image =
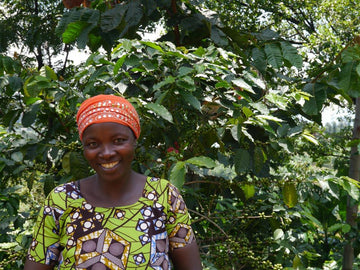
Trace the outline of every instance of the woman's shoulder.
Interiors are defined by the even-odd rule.
[[[147,176],[147,182],[154,183],[159,183],[165,185],[169,183],[170,183],[170,181],[166,179],[161,178],[152,176]]]
[[[77,180],[76,182],[70,182],[61,184],[57,186],[49,193],[48,198],[48,199],[52,200],[61,201],[78,200],[76,199],[82,198],[78,184]]]
[[[175,195],[176,197],[181,196],[180,194],[180,190],[173,184],[168,180],[166,179],[154,177],[148,177],[147,179],[147,183],[144,188],[145,192],[156,193],[157,193],[157,196],[161,196],[165,198],[167,200]]]
[[[170,187],[168,186],[173,186],[169,180],[161,178],[148,176],[147,179],[147,184],[145,187],[152,189],[158,190],[160,189],[162,190],[167,189]]]

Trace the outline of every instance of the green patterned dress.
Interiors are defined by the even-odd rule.
[[[185,203],[177,188],[166,180],[148,177],[142,195],[137,202],[132,205],[108,208],[94,207],[83,198],[78,186],[74,183],[69,183],[56,187],[49,195],[40,213],[35,227],[32,244],[29,249],[28,259],[43,264],[58,264],[58,269],[90,269],[95,270],[118,269],[171,269],[171,264],[169,258],[169,250],[183,247],[194,241],[194,234],[190,224],[190,218]]]

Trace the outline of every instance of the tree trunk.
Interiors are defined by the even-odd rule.
[[[359,182],[360,174],[360,157],[357,145],[351,147],[350,163],[349,172],[349,177]],[[343,264],[343,270],[353,270],[354,251],[353,246],[354,239],[348,239],[349,242],[346,245],[344,249]],[[347,203],[347,210],[346,219],[347,223],[353,227],[356,226],[356,220],[357,216],[358,208],[357,202],[353,200],[350,196],[348,196]],[[352,140],[360,140],[360,98],[356,98],[355,118],[354,123]]]
[[[37,60],[38,66],[38,70],[40,70],[42,66],[43,67],[44,66],[43,55],[43,54],[42,50],[41,45],[38,45],[36,49],[37,49],[35,55],[35,56]]]

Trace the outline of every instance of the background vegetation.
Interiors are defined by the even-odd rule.
[[[92,173],[82,156],[74,118],[78,106],[85,98],[101,93],[113,93],[128,97],[140,113],[142,130],[133,167],[139,172],[169,179],[182,190],[190,210],[205,269],[351,269],[359,266],[357,202],[359,198],[358,121],[359,110],[356,105],[360,92],[359,10],[352,1],[199,1],[172,0],[91,1],[3,0],[1,4],[0,33],[0,269],[22,269],[37,211],[47,193],[58,184],[82,178]],[[326,130],[321,124],[324,108],[333,104],[350,109],[348,124]],[[78,64],[68,60],[68,55],[74,49],[90,52],[86,61]],[[163,30],[157,41],[147,41],[141,38],[142,33],[155,30],[160,24]]]

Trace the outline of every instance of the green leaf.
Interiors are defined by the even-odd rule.
[[[240,174],[250,170],[251,168],[251,158],[250,154],[247,150],[243,149],[238,149],[235,153],[234,159],[235,165],[235,170],[237,174]]]
[[[302,57],[299,55],[297,50],[291,43],[287,42],[280,42],[283,55],[285,59],[289,61],[292,65],[299,69],[302,67],[303,63]]]
[[[241,185],[241,189],[243,190],[246,200],[248,200],[248,199],[253,197],[255,194],[255,185],[251,184],[243,184],[245,185]]]
[[[284,238],[284,234],[285,235],[283,230],[281,229],[276,229],[274,232],[273,237],[274,235],[274,240],[280,240]]]
[[[45,67],[42,67],[40,71],[40,75],[41,75],[49,79],[50,80],[54,80],[55,82],[58,78],[54,70],[48,66],[43,66]]]
[[[138,0],[133,0],[129,2],[128,2],[129,7],[128,7],[125,18],[125,22],[129,27],[133,27],[139,24],[143,18],[144,15],[143,10],[143,5],[142,1]]]
[[[352,71],[354,66],[354,62],[352,60],[351,62],[347,62],[346,64],[341,66],[341,70],[339,74],[339,85],[345,92],[349,90],[351,85],[352,75]]]
[[[266,44],[265,45],[265,51],[268,63],[273,67],[277,69],[279,69],[282,65],[283,63],[281,50],[278,43],[268,43]]]
[[[276,32],[268,28],[265,29],[260,32],[261,33],[256,34],[257,37],[262,40],[269,41],[276,39],[280,38],[279,37],[279,34]]]
[[[355,200],[359,200],[360,193],[359,189],[355,184],[348,180],[350,178],[347,178],[343,177],[342,179],[337,182],[344,188],[344,189],[348,194],[349,195]]]
[[[180,67],[178,71],[178,75],[181,77],[183,77],[195,71],[194,70],[194,69],[189,67],[183,66],[181,67]]]
[[[303,91],[312,95],[305,103],[302,109],[306,114],[311,115],[315,115],[319,114],[322,109],[324,102],[326,101],[327,95],[328,86],[323,84],[317,83],[309,83],[304,86],[304,87]]]
[[[173,123],[173,119],[171,114],[163,105],[155,103],[149,103],[145,104],[145,107],[150,110],[154,112],[161,117],[166,120],[170,122],[171,123]]]
[[[296,189],[295,184],[291,182],[286,182],[284,185],[283,189],[283,193],[284,203],[290,208],[294,207],[296,205],[298,201],[298,197]]]
[[[264,73],[266,69],[267,64],[266,61],[266,55],[263,49],[257,47],[252,50],[252,54],[253,64],[260,72]]]
[[[192,53],[195,55],[199,57],[203,57],[206,53],[206,51],[203,47],[199,47]]]
[[[63,42],[67,44],[74,42],[79,37],[82,32],[88,25],[88,23],[83,21],[79,21],[75,22],[69,23],[67,27],[65,32],[62,35]]]
[[[358,76],[360,77],[360,65],[359,63],[356,67],[356,71]]]
[[[206,170],[207,174],[206,175],[223,178],[224,179],[232,180],[233,179],[237,176],[233,167],[227,167],[222,164],[217,164],[217,166],[212,169],[208,170]]]
[[[301,214],[311,221],[315,227],[320,228],[322,230],[323,230],[323,226],[321,222],[315,217],[312,215],[314,214],[313,211],[306,207],[304,207],[304,211],[301,212]]]
[[[101,36],[95,35],[91,33],[89,33],[88,38],[88,45],[91,51],[96,51],[100,48],[101,44],[102,38]]]
[[[71,174],[76,178],[74,179],[79,179],[86,178],[88,175],[89,177],[90,170],[89,166],[82,153],[74,152],[72,152],[71,159]]]
[[[55,180],[53,176],[51,175],[44,175],[42,178],[42,179],[44,183],[44,193],[46,197],[53,189],[54,189],[56,185],[55,184]]]
[[[360,189],[360,182],[351,178],[346,176],[342,176],[340,179],[340,180],[337,178],[331,180],[335,180],[335,183],[337,179],[337,182],[342,181],[346,181],[353,185],[354,185]]]
[[[41,90],[36,85],[37,81],[36,83],[35,77],[31,76],[25,81],[24,86],[24,92],[26,97],[37,97]]]
[[[255,114],[254,113],[250,108],[249,108],[245,106],[243,108],[242,106],[242,111],[248,119],[250,117]]]
[[[341,59],[343,63],[346,63],[355,61],[359,61],[360,59],[360,47],[358,44],[354,46],[350,46],[345,49],[341,54]]]
[[[360,139],[354,139],[350,141],[346,144],[346,147],[353,147],[357,146],[356,147],[360,145]]]
[[[51,82],[48,78],[41,76],[31,76],[25,81],[24,86],[24,90],[26,97],[36,97],[40,94],[42,90],[54,87],[55,86],[55,82]]]
[[[67,174],[70,174],[71,170],[71,165],[70,160],[71,152],[69,152],[65,154],[62,159],[62,167]]]
[[[66,173],[71,175],[76,179],[81,179],[86,177],[89,175],[90,171],[89,165],[81,153],[75,152],[68,152],[63,156],[62,161],[62,166],[64,170]]]
[[[351,230],[351,226],[349,224],[337,223],[335,224],[334,224],[328,228],[328,232],[336,232],[340,230],[343,232],[341,233],[347,233]]]
[[[94,25],[93,24],[89,24],[88,26],[83,29],[77,39],[77,45],[79,49],[85,49],[86,46],[88,42],[89,38],[89,33],[94,29]]]
[[[202,156],[197,156],[199,157],[194,157],[187,160],[184,162],[191,164],[202,167],[213,168],[216,166],[216,165],[215,161],[208,157]]]
[[[315,145],[318,145],[319,144],[315,137],[311,134],[305,133],[301,134],[301,136],[307,140]]]
[[[11,242],[7,243],[0,243],[0,249],[6,249],[4,250],[8,249],[12,249],[18,245],[19,244],[12,242],[14,243],[10,243]]]
[[[266,160],[266,155],[261,147],[255,147],[254,152],[253,161],[254,159],[254,169],[255,173],[259,173],[263,167],[264,164]]]
[[[234,140],[239,141],[241,138],[242,134],[241,130],[241,126],[239,125],[234,125],[231,129],[231,134]]]
[[[180,93],[181,95],[184,99],[187,102],[193,107],[199,111],[201,111],[201,104],[199,100],[189,92],[187,91],[181,91]]]
[[[221,47],[228,45],[228,41],[227,37],[224,32],[219,29],[216,25],[212,25],[211,28],[211,35],[210,33],[211,38],[214,42],[217,45]]]
[[[9,197],[8,201],[12,206],[15,210],[17,212],[19,208],[20,202],[18,198],[19,197],[10,196],[12,197]]]
[[[191,77],[187,76],[183,76],[185,77],[180,77],[176,79],[176,84],[179,88],[180,92],[181,91],[184,89],[185,89],[189,91],[194,91],[196,89],[194,81]]]
[[[173,76],[169,76],[165,78],[166,79],[158,83],[153,86],[153,89],[156,90],[160,89],[166,85],[171,84],[175,82],[175,78]]]
[[[292,266],[294,270],[301,269],[305,268],[304,267],[299,256],[297,255],[296,254],[293,260],[293,266]]]
[[[266,96],[267,100],[268,100],[278,107],[283,110],[286,110],[288,106],[289,99],[286,97],[282,95],[280,95],[276,93],[268,93]]]
[[[270,115],[256,115],[256,118],[260,119],[271,120],[269,121],[279,122],[283,122],[285,121],[281,119]]]
[[[11,154],[11,159],[15,161],[16,162],[22,162],[24,157],[22,152],[18,151],[19,152],[15,152]]]
[[[343,224],[342,228],[342,232],[345,233],[346,233],[350,232],[351,228],[352,227],[348,224]]]
[[[219,81],[221,82],[217,82],[215,86],[217,88],[229,88],[232,86],[226,81]]]
[[[15,216],[17,214],[17,210],[10,202],[6,202],[5,205],[5,207],[10,217],[11,216]]]
[[[353,61],[345,64],[340,67],[339,80],[339,86],[344,92],[350,96],[355,98],[360,96],[360,79],[358,73],[357,74],[358,61]]]
[[[37,114],[40,108],[42,101],[39,101],[33,104],[28,108],[31,110],[24,112],[23,116],[21,120],[22,125],[25,127],[29,127],[35,122]]]
[[[240,87],[240,88],[249,92],[253,94],[255,94],[255,93],[250,85],[246,83],[243,79],[239,78],[240,79],[236,79],[232,80],[232,83],[238,87]]]
[[[9,74],[13,74],[14,73],[19,72],[20,68],[20,64],[16,61],[9,57],[8,56],[0,55],[0,74],[5,72],[5,73]]]
[[[179,188],[183,188],[182,187],[185,181],[186,168],[185,165],[186,163],[182,161],[178,161],[172,169],[170,175],[170,182]]]
[[[2,172],[2,171],[6,166],[5,162],[1,161],[0,162],[0,172]],[[0,199],[1,199],[1,198],[0,197]]]
[[[121,67],[122,67],[125,60],[127,56],[128,55],[124,55],[117,60],[115,65],[114,68],[113,73],[114,71],[114,75],[117,75]]]
[[[341,223],[337,223],[335,224],[331,225],[333,226],[328,227],[328,232],[335,232],[342,228],[343,224]]]
[[[9,76],[9,84],[10,88],[14,90],[15,91],[22,89],[23,85],[23,80],[19,77],[15,76],[11,76],[10,78]],[[0,86],[1,88],[1,84],[0,82]]]
[[[101,29],[105,32],[109,32],[109,31],[113,30],[119,26],[123,19],[126,11],[127,11],[127,5],[115,5],[115,7],[111,9],[106,10],[102,15],[100,25]]]
[[[263,78],[258,77],[258,75],[255,76],[255,74],[246,71],[245,73],[244,71],[243,78],[246,79],[249,83],[253,83],[253,86],[263,89],[263,91],[266,91],[266,86],[264,81]]]
[[[154,49],[162,53],[164,53],[164,51],[160,46],[153,42],[147,41],[141,41],[139,42]]]
[[[300,125],[298,126],[297,126],[290,128],[287,132],[287,136],[292,137],[296,135],[301,133],[303,129],[304,128]]]

